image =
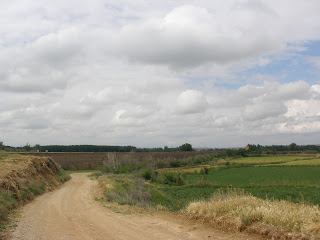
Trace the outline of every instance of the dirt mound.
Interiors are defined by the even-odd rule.
[[[29,200],[27,197],[27,199],[23,196],[23,191],[35,185],[36,186],[41,184],[45,189],[43,190],[51,190],[55,187],[60,183],[58,174],[61,170],[59,166],[50,158],[44,157],[37,157],[26,156],[17,158],[9,159],[5,159],[0,161],[1,166],[0,175],[0,190],[7,191],[12,191],[18,200]]]
[[[31,200],[36,196],[53,189],[71,178],[68,174],[62,170],[52,158],[45,157],[23,156],[15,155],[14,157],[1,153],[0,156],[0,239],[6,239],[6,236],[10,230],[10,214],[15,212],[13,210]]]

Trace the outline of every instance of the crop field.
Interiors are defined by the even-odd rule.
[[[320,159],[316,155],[304,156],[282,156],[252,157],[246,157],[234,159],[218,159],[210,156],[203,161],[199,158],[201,163],[197,165],[197,158],[189,159],[185,165],[177,164],[176,158],[167,163],[165,168],[150,168],[152,159],[144,161],[145,167],[136,170],[135,175],[151,181],[149,183],[164,193],[173,204],[164,206],[172,210],[183,209],[189,202],[201,199],[210,199],[212,195],[218,191],[226,191],[234,188],[242,190],[255,196],[261,198],[271,198],[282,200],[288,200],[296,203],[307,202],[318,205],[320,205],[320,167],[319,163]],[[131,156],[139,156],[132,153]],[[180,159],[178,163],[183,163]]]
[[[305,160],[313,158],[314,157],[296,156],[270,156],[266,157],[250,157],[238,158],[230,161],[231,163],[238,164],[250,164],[254,165],[259,164],[268,164],[285,163],[294,161]]]
[[[180,186],[164,186],[162,189],[167,196],[175,202],[174,206],[178,208],[183,208],[190,202],[202,199],[209,199],[216,193],[220,191],[226,192],[231,189],[239,189],[258,198],[267,199],[287,200],[296,203],[308,203],[314,205],[320,205],[320,171],[319,158],[303,157],[280,156],[273,158],[275,162],[283,161],[282,165],[277,164],[261,165],[259,164],[269,162],[270,158],[261,157],[247,158],[242,158],[240,160],[249,164],[242,166],[213,167],[209,168],[208,174],[200,173],[199,166],[186,169],[186,171],[182,168],[177,171],[168,171],[158,174],[165,174],[169,172],[173,174],[180,174],[184,180],[184,184]],[[253,167],[252,163],[260,163]]]
[[[320,166],[320,158],[312,158],[314,159],[310,159],[294,161],[279,164],[277,165],[290,166]]]
[[[255,225],[254,229],[261,224],[262,231],[265,235],[265,224],[272,227],[280,227],[279,233],[284,225],[288,230],[298,233],[306,232],[313,234],[309,226],[320,228],[318,217],[320,213],[320,170],[319,159],[314,154],[309,157],[301,156],[246,157],[230,160],[230,157],[221,158],[213,157],[204,160],[192,159],[182,164],[176,160],[166,168],[148,168],[140,169],[133,175],[113,175],[109,173],[99,180],[110,178],[105,184],[107,199],[123,204],[127,204],[147,207],[158,210],[181,211],[203,221],[210,216],[212,217],[207,221],[225,224],[225,219],[229,218],[230,222],[237,226],[241,221],[242,230],[248,226]]]
[[[220,186],[231,186],[235,187],[254,186],[320,186],[320,166],[265,166],[261,167],[253,166],[248,167],[241,167],[221,168],[217,170],[211,170],[208,175],[194,174],[186,174],[185,177],[187,184],[196,184],[199,179],[204,179],[209,182],[215,185]]]

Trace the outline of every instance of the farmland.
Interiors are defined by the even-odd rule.
[[[237,230],[250,229],[253,223],[265,224],[269,228],[269,223],[275,224],[276,231],[269,234],[270,237],[278,237],[278,231],[283,235],[282,227],[286,226],[286,233],[302,234],[310,234],[307,236],[316,236],[314,232],[308,230],[308,224],[316,224],[316,229],[320,228],[316,218],[320,212],[320,173],[319,156],[315,155],[303,156],[282,156],[244,157],[213,154],[209,153],[176,153],[162,154],[121,153],[117,154],[111,153],[52,153],[67,166],[82,168],[99,168],[101,171],[94,171],[89,178],[93,180],[98,179],[100,186],[104,186],[104,196],[95,199],[105,205],[111,202],[116,202],[121,205],[134,205],[155,210],[188,213],[190,218],[201,219],[208,218],[211,223],[221,224],[227,228],[232,228]],[[298,214],[305,213],[298,217],[289,213],[279,222],[279,209],[300,209]],[[227,227],[223,219],[230,217]],[[258,233],[263,228],[256,228],[253,232]],[[10,157],[3,153],[2,158]],[[310,215],[314,220],[309,222]],[[213,212],[205,212],[210,208]],[[74,159],[67,159],[70,155]],[[274,212],[274,217],[269,215]],[[260,206],[264,206],[263,210]]]
[[[180,211],[190,213],[192,217],[203,219],[210,217],[208,221],[226,226],[225,218],[232,216],[228,221],[229,227],[237,229],[241,228],[249,229],[253,223],[257,221],[262,225],[271,223],[275,224],[275,233],[270,232],[270,236],[278,237],[278,233],[283,233],[281,229],[285,226],[288,232],[296,234],[307,233],[312,235],[313,233],[305,229],[311,216],[316,221],[320,211],[320,167],[318,163],[320,159],[317,155],[301,156],[287,156],[245,157],[237,158],[209,156],[210,157],[196,156],[182,160],[171,161],[170,164],[161,164],[162,168],[157,168],[157,164],[152,168],[143,168],[126,175],[104,175],[100,180],[106,187],[106,198],[110,201],[115,201],[121,204],[135,205],[157,209],[165,209],[171,211]],[[290,211],[283,217],[278,216],[283,209]],[[299,209],[299,217],[290,209]],[[253,232],[263,231],[258,226]],[[142,176],[147,182],[139,181]],[[214,208],[210,213],[207,208]],[[264,208],[260,208],[263,204]]]
[[[292,161],[280,164],[278,165],[291,166],[320,166],[320,159],[318,158],[312,158],[308,159],[295,161]]]
[[[208,169],[208,174],[201,173],[201,165],[193,168],[168,169],[164,172],[172,172],[175,174],[181,174],[184,180],[184,184],[180,186],[165,186],[161,189],[171,198],[176,200],[176,205],[183,207],[191,201],[199,199],[209,199],[218,191],[227,191],[232,188],[240,189],[249,194],[264,199],[268,198],[272,199],[287,200],[297,203],[306,202],[313,204],[320,205],[320,158],[313,156],[276,156],[272,157],[256,157],[240,158],[229,161],[231,164],[227,166],[202,166]]]
[[[230,162],[239,165],[243,164],[242,165],[246,164],[246,165],[250,164],[254,165],[263,164],[267,164],[286,163],[296,161],[302,161],[307,160],[312,158],[314,157],[308,156],[269,156],[267,157],[252,157],[238,158],[230,161]]]
[[[157,164],[150,169],[151,164],[146,164],[141,169],[137,169],[132,173],[136,176],[141,176],[150,181],[151,184],[167,196],[171,203],[166,206],[168,209],[173,210],[183,209],[189,202],[200,199],[209,199],[218,191],[228,191],[228,189],[240,189],[247,193],[260,198],[268,198],[273,199],[286,200],[297,203],[308,202],[312,204],[320,205],[320,167],[318,164],[320,158],[314,155],[308,156],[288,156],[248,157],[232,159],[218,159],[214,157],[195,156],[179,161],[176,160],[167,164],[161,164],[161,166],[173,166],[170,168],[157,168]]]
[[[271,186],[269,187],[277,186],[315,186],[320,185],[320,166],[265,166],[257,167],[255,166],[251,167],[239,167],[221,168],[217,170],[213,169],[210,171],[208,175],[194,174],[185,174],[186,184],[196,184],[199,179],[204,179],[210,183],[217,186],[248,187]]]

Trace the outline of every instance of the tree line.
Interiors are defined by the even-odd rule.
[[[32,146],[28,143],[22,147],[16,147],[6,146],[0,141],[0,149],[13,152],[43,152],[166,152],[189,151],[193,151],[192,144],[186,143],[178,147],[170,148],[166,146],[163,148],[138,148],[134,146],[118,146],[96,145],[44,145],[44,146],[37,144]]]

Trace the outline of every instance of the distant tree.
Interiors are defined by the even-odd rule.
[[[24,146],[23,145],[23,149],[29,152],[32,148],[31,147],[29,143],[25,143],[27,144]]]
[[[179,148],[180,151],[193,151],[192,145],[188,143],[184,143],[186,144],[181,145]]]
[[[33,146],[33,149],[37,151],[38,149],[40,152],[41,147],[40,144],[37,144]]]
[[[2,143],[4,142],[0,142],[0,150],[4,150],[5,149],[5,145]]]
[[[293,151],[297,150],[297,144],[295,143],[291,143],[289,146],[290,150]]]

